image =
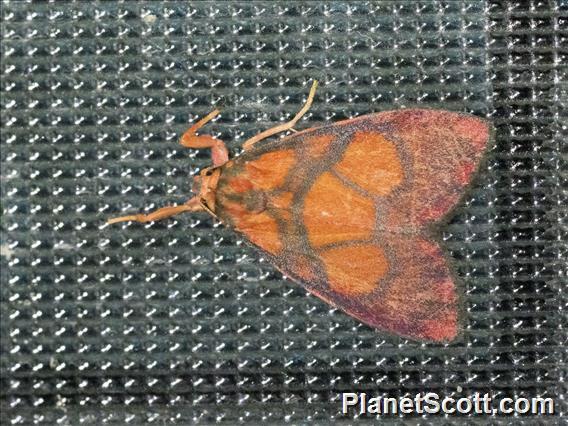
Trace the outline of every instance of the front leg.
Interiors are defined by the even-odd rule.
[[[214,110],[205,117],[190,127],[182,136],[179,143],[185,147],[197,149],[210,148],[211,152],[213,167],[220,167],[228,161],[228,151],[225,145],[221,140],[217,139],[210,135],[197,135],[196,131],[215,117],[220,114],[220,110]]]

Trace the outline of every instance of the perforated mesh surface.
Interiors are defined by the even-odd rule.
[[[554,397],[558,417],[566,412],[566,195],[566,130],[568,5],[561,1],[509,1],[207,3],[118,2],[57,4],[3,3],[2,8],[2,181],[1,322],[2,419],[7,423],[24,424],[244,422],[300,423],[352,418],[340,414],[339,392],[365,390],[375,395],[402,396],[430,390],[454,397],[489,391],[495,396]],[[418,105],[471,112],[494,120],[497,141],[470,196],[445,230],[444,239],[465,287],[467,318],[464,339],[448,345],[422,344],[383,335],[330,307],[287,280],[227,230],[204,215],[187,215],[148,225],[105,226],[108,217],[183,201],[190,196],[190,176],[210,161],[207,153],[180,148],[176,140],[194,119],[220,106],[224,113],[207,131],[226,141],[234,156],[245,139],[295,114],[315,77],[322,82],[314,105],[300,126],[307,127],[371,112]]]

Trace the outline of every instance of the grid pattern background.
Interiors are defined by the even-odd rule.
[[[490,1],[285,2],[90,2],[56,3],[6,2],[2,4],[1,100],[2,220],[1,259],[1,408],[3,424],[156,423],[321,423],[354,417],[340,414],[339,392],[365,390],[376,395],[403,396],[430,390],[454,397],[489,392],[496,396],[554,397],[558,423],[566,412],[566,282],[567,232],[566,153],[568,34],[568,3],[560,0]],[[234,156],[245,139],[292,116],[303,102],[313,77],[321,83],[314,105],[300,126],[308,127],[370,112],[421,105],[488,116],[496,127],[496,141],[476,187],[445,229],[444,240],[465,289],[467,320],[463,339],[448,345],[423,344],[383,335],[333,309],[283,277],[227,229],[203,215],[186,215],[155,224],[107,226],[104,221],[112,216],[183,201],[190,196],[190,176],[209,162],[208,153],[180,148],[176,140],[192,121],[219,106],[223,113],[206,131],[226,141]]]

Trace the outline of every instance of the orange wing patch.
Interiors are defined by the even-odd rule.
[[[263,154],[258,159],[247,162],[245,166],[248,177],[254,183],[254,187],[266,190],[274,189],[283,185],[288,174],[292,166],[296,163],[295,150],[278,150]]]
[[[330,150],[330,146],[334,139],[335,139],[333,135],[320,135],[310,139],[310,143],[301,148],[304,150],[303,155],[312,160],[316,160],[324,157]]]
[[[282,244],[278,229],[277,222],[266,212],[262,212],[254,215],[248,214],[243,214],[233,217],[238,217],[238,219],[234,221],[235,228],[246,236],[251,242],[267,251],[271,254],[276,255],[282,250]]]
[[[288,224],[292,219],[291,207],[293,196],[292,192],[287,191],[276,195],[274,195],[268,198],[268,207],[272,209]]]
[[[387,195],[403,181],[404,175],[403,167],[395,145],[378,133],[364,132],[359,131],[355,133],[352,141],[346,150],[341,160],[336,164],[335,168],[339,173],[371,194],[381,196]]]
[[[242,177],[236,176],[230,181],[230,185],[232,190],[237,193],[241,193],[249,191],[253,189],[254,187],[250,180]]]
[[[287,191],[277,195],[273,195],[268,201],[270,206],[277,209],[282,210],[289,210],[292,202],[293,196],[292,192]]]
[[[378,285],[381,278],[387,273],[388,267],[388,261],[385,256],[383,250],[374,245],[358,245],[335,248],[331,248],[320,253],[320,257],[324,263],[328,278],[329,286],[335,291],[346,296],[358,296],[372,292]]]
[[[346,186],[337,178],[328,172],[324,172],[316,181],[306,196],[303,212],[304,224],[308,232],[308,238],[313,246],[318,247],[328,244],[351,240],[367,239],[371,237],[375,224],[375,210],[373,201],[359,194],[354,190]]]
[[[451,340],[456,336],[458,329],[458,299],[452,277],[441,250],[436,244],[426,240],[420,236],[404,236],[397,234],[385,235],[380,239],[388,256],[387,262],[382,250],[375,245],[351,247],[358,250],[333,253],[333,259],[326,259],[327,252],[320,255],[326,266],[328,274],[326,281],[330,288],[315,284],[309,283],[308,287],[325,300],[335,305],[368,324],[404,336],[438,341]],[[379,293],[372,292],[379,289]]]

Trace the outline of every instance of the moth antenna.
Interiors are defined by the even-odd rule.
[[[170,206],[164,207],[147,214],[142,214],[130,215],[109,219],[106,224],[112,224],[121,222],[132,221],[144,223],[161,220],[185,212],[203,210],[203,206],[200,203],[198,198],[194,197],[185,203],[177,206]]]
[[[210,121],[220,114],[220,110],[219,109],[215,109],[208,114],[197,122],[197,123],[193,124],[188,131],[194,133]]]
[[[264,131],[249,139],[243,143],[243,149],[246,150],[250,149],[254,144],[275,134],[283,132],[292,129],[301,118],[307,112],[311,106],[318,86],[318,81],[314,80],[306,101],[306,102],[300,111],[296,114],[294,118],[288,122],[271,128]]]

